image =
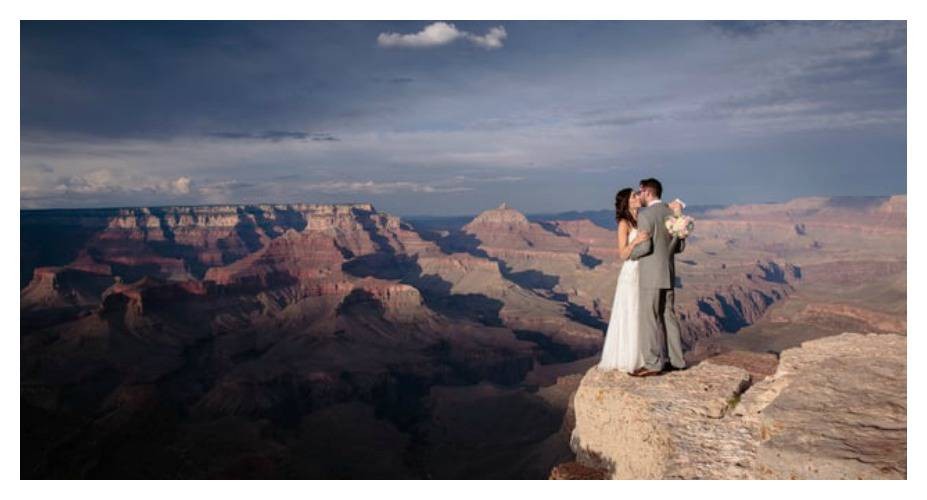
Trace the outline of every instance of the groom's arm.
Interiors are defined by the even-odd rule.
[[[675,237],[673,239],[673,245],[675,245],[673,252],[677,254],[683,252],[685,248],[686,244],[686,239],[682,238],[682,239]]]
[[[632,250],[629,257],[630,260],[637,260],[642,257],[651,253],[653,249],[652,243],[653,237],[653,224],[648,216],[649,212],[647,211],[643,211],[638,222],[638,231],[648,231],[652,237],[635,246]]]
[[[628,259],[632,260],[636,260],[651,253],[652,251],[652,238],[642,242],[633,248]]]

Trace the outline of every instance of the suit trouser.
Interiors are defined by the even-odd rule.
[[[671,364],[677,368],[685,368],[681,338],[681,330],[674,312],[674,289],[641,288],[639,326],[642,332],[653,332],[652,336],[645,333],[641,335],[642,351],[644,355],[645,368],[652,370],[661,370],[668,356]]]

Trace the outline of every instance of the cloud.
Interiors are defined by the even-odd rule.
[[[207,194],[225,194],[254,187],[258,184],[251,182],[244,182],[232,179],[230,180],[215,182],[203,186],[198,189],[199,192]]]
[[[491,183],[496,182],[512,182],[524,180],[525,178],[521,176],[513,176],[509,175],[499,176],[471,176],[457,175],[452,178],[452,181],[457,182],[487,182]]]
[[[189,194],[191,191],[191,178],[183,176],[177,179],[168,183],[168,189],[178,194]]]
[[[340,139],[328,133],[311,133],[300,131],[291,131],[270,130],[259,132],[212,132],[205,135],[213,138],[235,140],[260,140],[274,142],[279,142],[287,140],[314,141],[339,141]]]
[[[636,113],[632,114],[626,114],[579,122],[585,126],[615,126],[619,127],[626,126],[630,126],[659,120],[663,117],[659,114],[647,113]]]
[[[101,169],[84,176],[73,176],[59,178],[52,190],[61,194],[92,194],[145,192],[164,195],[185,195],[192,193],[192,182],[190,178],[185,176],[173,180],[161,181],[153,181],[129,183],[124,179],[109,170]]]
[[[24,165],[25,169],[31,170],[38,173],[45,174],[54,173],[54,168],[46,163],[38,162],[27,165]]]
[[[54,171],[42,171],[42,175],[22,175],[21,180],[21,200],[32,202],[44,200],[51,202],[52,206],[64,200],[105,204],[135,204],[142,205],[156,203],[160,200],[178,200],[197,195],[198,191],[190,177],[184,176],[165,180],[129,174],[125,170],[101,168],[79,174],[62,176],[49,175]]]
[[[385,47],[428,47],[445,45],[450,43],[461,37],[462,33],[452,24],[441,22],[437,22],[427,26],[422,30],[417,33],[411,34],[387,33],[381,33],[377,39],[379,45]]]
[[[503,26],[492,27],[485,35],[477,35],[457,28],[454,24],[442,22],[436,22],[427,26],[417,33],[406,34],[394,33],[380,33],[377,39],[378,44],[383,47],[418,48],[442,46],[449,44],[459,39],[465,39],[478,46],[487,49],[497,49],[503,47],[503,42],[507,37],[507,32]]]
[[[906,37],[903,26],[846,23],[835,26],[845,31],[823,38],[815,49],[785,58],[770,56],[753,66],[762,77],[753,84],[727,90],[703,101],[699,108],[678,113],[677,118],[696,121],[721,120],[738,130],[761,134],[815,130],[834,130],[866,127],[903,126],[906,121],[905,79]],[[784,42],[791,38],[799,38],[794,43],[801,43],[813,34],[783,34],[775,36]]]
[[[503,26],[499,26],[490,28],[486,35],[481,36],[470,34],[466,34],[467,39],[477,45],[487,49],[497,49],[503,47],[503,42],[507,37],[507,32]]]
[[[304,184],[303,188],[309,191],[319,191],[333,193],[352,193],[383,194],[401,192],[432,193],[445,193],[469,191],[473,188],[462,186],[439,186],[421,183],[404,181],[378,182],[369,180],[367,181],[328,181]]]
[[[314,141],[331,142],[339,142],[340,140],[339,138],[332,135],[323,133],[313,134],[310,136],[310,140]]]
[[[378,202],[377,206],[424,213],[476,210],[501,193],[538,198],[524,207],[547,209],[547,182],[563,206],[593,203],[605,177],[631,170],[664,178],[674,168],[701,196],[730,200],[714,180],[736,177],[742,193],[769,186],[771,199],[802,184],[806,174],[841,174],[830,186],[905,185],[906,27],[904,22],[734,25],[744,36],[733,38],[703,23],[521,23],[493,22],[478,28],[459,20],[454,34],[433,51],[401,49],[442,39],[416,36],[432,20],[383,29],[379,24],[311,23],[226,25],[219,34],[202,25],[175,26],[70,23],[39,29],[23,25],[23,110],[20,152],[22,201],[39,190],[55,196],[27,206],[112,206],[124,200],[131,204],[189,202],[338,201],[350,197]],[[544,47],[544,57],[526,57],[514,45],[484,55],[482,46],[508,42],[488,27],[504,23],[521,46]],[[126,189],[92,198],[72,191],[93,191],[90,172],[106,168],[120,177],[102,185],[124,185]],[[137,77],[151,67],[169,76],[137,86]],[[466,195],[415,195],[449,188],[473,187]],[[477,176],[526,177],[521,183],[478,181]],[[864,179],[870,164],[889,171],[879,181]],[[71,194],[55,191],[55,179],[73,177]],[[165,185],[190,176],[189,195]],[[390,50],[374,43],[379,32],[399,31],[386,39]],[[162,198],[136,187],[165,184]],[[771,182],[766,169],[775,169],[782,181]],[[461,173],[475,177],[455,182],[448,179]]]
[[[474,191],[474,184],[481,184],[518,181],[524,178],[515,176],[466,176],[460,175],[428,182],[367,180],[359,181],[330,180],[314,181],[305,179],[302,175],[292,174],[284,176],[278,176],[255,182],[234,180],[222,180],[206,182],[190,191],[202,202],[211,203],[240,203],[246,200],[265,203],[269,200],[319,200],[321,196],[330,197],[348,194],[358,194],[366,197],[407,193],[435,194]]]

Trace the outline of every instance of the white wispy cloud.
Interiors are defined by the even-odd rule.
[[[186,195],[194,191],[191,179],[185,175],[172,180],[136,179],[128,179],[107,169],[98,169],[86,175],[80,175],[57,178],[50,187],[49,191],[61,194],[93,194],[147,192],[168,195]]]
[[[200,190],[188,176],[173,178],[161,179],[130,173],[123,169],[99,168],[78,174],[58,177],[51,172],[33,169],[23,171],[20,188],[21,200],[25,207],[55,206],[63,201],[83,202],[106,205],[111,204],[152,204],[155,200],[170,201],[177,201],[199,196]]]
[[[192,182],[189,177],[184,176],[171,181],[168,184],[168,188],[173,192],[180,194],[187,194],[191,193],[191,188]]]
[[[507,37],[507,32],[503,26],[498,26],[496,27],[492,27],[486,34],[481,36],[468,33],[466,35],[468,40],[477,45],[487,49],[497,49],[503,47],[503,42]]]
[[[429,184],[405,181],[380,182],[370,180],[366,181],[327,181],[316,183],[309,183],[302,186],[306,191],[317,191],[333,193],[352,193],[383,194],[401,192],[432,193],[443,193],[467,191],[474,189],[466,186],[438,186]]]
[[[487,49],[497,49],[503,47],[503,42],[507,37],[507,32],[503,26],[492,27],[485,35],[479,35],[458,29],[453,23],[436,22],[427,26],[417,33],[403,34],[390,32],[380,33],[377,39],[379,46],[386,47],[419,48],[440,46],[449,44],[459,39],[464,39],[480,47]]]
[[[512,182],[524,180],[526,178],[519,176],[485,176],[475,177],[471,176],[457,175],[452,178],[452,181],[459,182]]]

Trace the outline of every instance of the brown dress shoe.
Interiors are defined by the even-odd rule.
[[[657,375],[662,372],[658,371],[651,370],[644,368],[642,368],[630,374],[630,375],[638,377],[644,377]]]

